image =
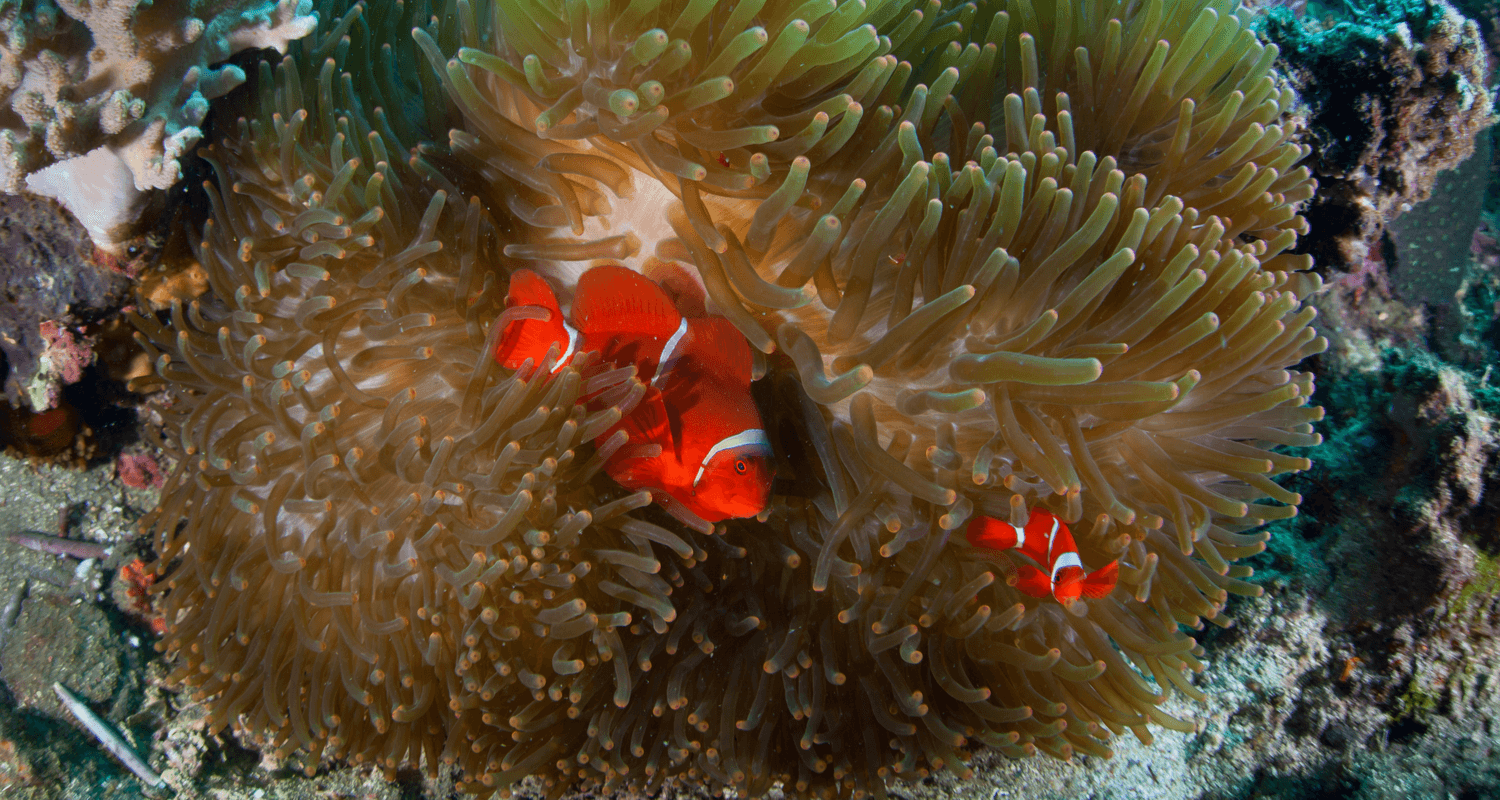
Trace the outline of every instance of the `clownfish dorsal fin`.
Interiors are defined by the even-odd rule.
[[[522,268],[511,274],[507,294],[507,306],[535,305],[545,307],[560,314],[560,308],[554,292],[548,283],[534,271]]]
[[[663,339],[672,336],[683,319],[669,297],[656,283],[634,271],[619,265],[604,265],[588,269],[579,279],[572,308],[572,317],[579,330],[589,335],[630,334]]]
[[[546,312],[545,318],[527,317],[508,322],[494,354],[497,361],[508,369],[517,369],[528,359],[539,366],[550,349],[556,344],[561,355],[553,370],[561,368],[573,354],[576,337],[569,329],[565,322],[555,295],[549,284],[535,272],[522,268],[511,275],[507,295],[507,309],[540,309]]]
[[[706,317],[706,293],[699,280],[685,266],[677,262],[666,262],[651,256],[646,260],[641,269],[642,274],[659,285],[671,299],[674,305],[685,317],[696,318]]]
[[[700,353],[712,353],[716,358],[713,371],[735,387],[749,387],[753,373],[753,356],[748,341],[728,320],[721,317],[711,317],[693,321],[691,335],[695,338],[694,351]]]

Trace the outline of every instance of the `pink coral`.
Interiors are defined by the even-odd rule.
[[[54,321],[41,322],[40,332],[47,344],[45,356],[50,362],[50,372],[65,384],[75,383],[81,379],[83,371],[94,359],[91,339]]]
[[[1352,290],[1355,304],[1362,303],[1365,293],[1372,290],[1380,297],[1389,298],[1391,293],[1387,271],[1383,256],[1378,249],[1370,249],[1364,258],[1358,261],[1353,269],[1337,277],[1332,283]]]
[[[117,474],[122,483],[133,489],[159,489],[164,483],[164,473],[154,457],[148,454],[121,454],[116,463]]]

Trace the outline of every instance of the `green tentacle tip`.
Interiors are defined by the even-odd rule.
[[[659,81],[651,80],[640,84],[635,91],[641,107],[652,108],[660,104],[665,95],[665,89]]]
[[[640,102],[636,93],[628,89],[618,89],[609,96],[609,109],[623,119],[632,115],[640,108]]]
[[[650,30],[640,35],[631,46],[628,55],[629,59],[637,65],[642,66],[658,58],[666,50],[670,40],[666,32],[660,28]]]
[[[860,364],[830,379],[815,379],[813,383],[818,384],[816,388],[820,397],[835,397],[841,400],[850,396],[864,388],[873,380],[874,372],[870,366],[865,364]]]
[[[503,79],[522,89],[526,84],[526,78],[524,74],[510,63],[491,53],[467,47],[461,47],[458,52],[458,58],[462,63],[478,67],[497,75]]]
[[[554,99],[562,95],[566,90],[549,79],[543,72],[541,59],[536,54],[526,55],[523,61],[523,68],[528,85],[538,95],[547,99]]]
[[[981,407],[987,398],[986,392],[978,387],[962,391],[949,393],[932,390],[928,391],[903,393],[897,400],[897,407],[903,414],[916,415],[932,411],[948,414],[955,414]]]
[[[749,170],[751,175],[757,183],[762,182],[769,178],[770,174],[769,160],[765,154],[761,153],[754,153],[749,160]]]
[[[735,84],[729,77],[718,77],[703,81],[668,99],[667,104],[675,110],[690,111],[722,100],[732,94]]]
[[[652,70],[657,75],[669,75],[683,69],[691,61],[693,53],[691,45],[684,40],[679,39],[671,42]]]

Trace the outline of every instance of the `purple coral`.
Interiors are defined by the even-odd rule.
[[[1494,268],[1500,265],[1500,239],[1488,220],[1482,220],[1479,226],[1475,229],[1471,241],[1470,250],[1476,262],[1486,268]]]

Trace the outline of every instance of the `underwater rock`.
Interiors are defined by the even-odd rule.
[[[1312,526],[1338,526],[1343,538],[1333,562],[1335,592],[1350,608],[1373,609],[1372,618],[1389,622],[1411,616],[1474,578],[1479,548],[1500,549],[1500,537],[1491,532],[1489,545],[1481,545],[1482,528],[1472,518],[1486,500],[1486,483],[1495,481],[1498,431],[1492,416],[1500,397],[1467,374],[1419,352],[1386,351],[1379,372],[1346,376],[1338,417],[1333,420],[1325,466],[1308,480],[1323,481],[1310,495]],[[1357,504],[1333,504],[1330,479],[1365,487],[1365,501]],[[1361,452],[1379,452],[1379,458],[1350,457]]]
[[[53,406],[61,383],[76,381],[91,355],[82,350],[75,326],[95,321],[120,303],[129,284],[125,276],[102,268],[91,258],[92,248],[86,233],[49,200],[0,195],[0,351],[9,367],[0,366],[5,398],[16,407],[26,403],[39,412]]]
[[[1410,751],[1353,771],[1389,775],[1397,757],[1442,763],[1443,731],[1465,726],[1479,736],[1480,720],[1495,721],[1500,711],[1492,680],[1500,661],[1496,623],[1500,621],[1500,526],[1500,433],[1493,416],[1500,407],[1500,395],[1476,375],[1440,361],[1416,347],[1386,349],[1361,370],[1340,364],[1340,379],[1319,390],[1330,414],[1325,424],[1328,438],[1316,466],[1296,482],[1306,497],[1303,515],[1272,539],[1265,576],[1271,604],[1306,604],[1307,611],[1271,626],[1272,631],[1299,628],[1283,637],[1286,648],[1321,666],[1306,669],[1290,691],[1296,708],[1280,722],[1292,736],[1327,749],[1320,755],[1297,756],[1314,762],[1346,747],[1408,747]],[[1275,646],[1275,637],[1247,626],[1241,636]],[[1341,351],[1334,347],[1322,360],[1335,360]],[[1360,502],[1349,502],[1357,485]]]

